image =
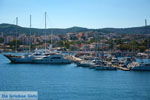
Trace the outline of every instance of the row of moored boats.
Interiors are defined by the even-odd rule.
[[[88,67],[92,69],[101,70],[115,70],[119,69],[132,70],[146,71],[150,71],[150,62],[146,63],[142,62],[138,62],[132,57],[124,57],[118,58],[114,56],[109,55],[109,56],[102,57],[88,56],[83,55],[81,56],[65,55],[62,53],[58,52],[54,52],[46,50],[38,50],[36,49],[34,53],[30,54],[18,55],[8,54],[4,54],[4,56],[8,58],[11,62],[12,63],[17,63],[34,64],[68,64],[75,63],[80,67]]]
[[[75,62],[77,65],[78,66],[83,67],[87,67],[98,70],[115,70],[119,69],[127,71],[131,70],[142,71],[150,71],[150,62],[137,62],[135,58],[131,57],[122,57],[118,58],[114,56],[110,56],[112,55],[108,56],[102,57],[84,56],[80,56],[76,57],[75,56],[72,58],[77,59],[79,60],[75,60]]]

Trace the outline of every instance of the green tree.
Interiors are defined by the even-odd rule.
[[[22,42],[19,40],[13,40],[8,43],[13,50],[15,50],[16,46],[18,49],[21,44],[22,46]]]

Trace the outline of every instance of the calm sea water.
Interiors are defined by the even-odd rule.
[[[10,64],[8,60],[0,54],[0,91],[38,91],[39,96],[39,100],[150,100],[150,72],[146,72],[120,71],[97,71],[93,69],[92,69],[77,67],[73,64],[67,65],[53,65],[31,64]]]

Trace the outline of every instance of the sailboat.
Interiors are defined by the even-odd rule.
[[[117,70],[117,68],[112,66],[112,64],[108,63],[104,58],[104,54],[105,54],[103,50],[103,45],[101,42],[102,52],[100,54],[102,55],[99,55],[99,53],[95,55],[97,55],[99,59],[95,59],[94,63],[96,64],[94,66],[95,70]]]
[[[42,50],[35,49],[37,50],[33,51],[35,52],[31,54],[29,53],[21,56],[9,54],[5,54],[4,56],[10,60],[12,64],[13,63],[26,63],[41,64],[70,64],[71,62],[71,60],[67,59],[62,53],[54,52],[52,52],[47,49],[46,48],[46,42],[45,43],[45,48],[44,50],[40,49]],[[45,11],[45,31],[46,29],[46,14],[47,14]],[[30,17],[30,29],[31,27],[31,15]],[[31,48],[29,45],[29,52]],[[46,33],[45,36],[46,37]],[[45,38],[45,42],[46,40]]]

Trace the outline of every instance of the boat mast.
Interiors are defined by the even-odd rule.
[[[46,51],[46,33],[47,23],[46,22],[47,12],[45,12],[45,53]]]
[[[30,14],[30,32],[29,36],[30,34],[29,39],[29,54],[31,51],[31,45],[32,41],[31,36],[31,29],[32,25],[31,20],[32,20],[32,16]]]
[[[50,49],[52,49],[53,45],[52,46],[53,41],[52,40],[53,30],[51,28],[51,44]]]
[[[16,39],[15,43],[16,41],[15,46],[15,51],[17,54],[17,28],[16,30]],[[16,17],[16,26],[18,26],[18,17]]]

